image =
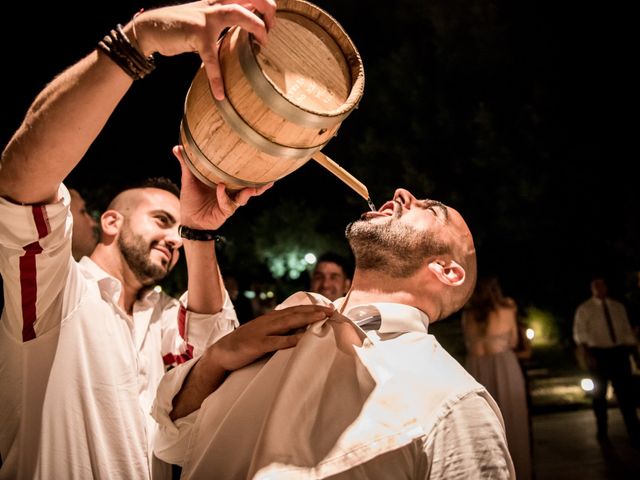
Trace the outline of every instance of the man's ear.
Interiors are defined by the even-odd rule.
[[[106,235],[111,236],[116,236],[119,232],[121,228],[124,218],[121,213],[115,210],[108,210],[103,213],[100,219],[102,232]]]
[[[429,270],[443,283],[450,286],[458,286],[462,284],[466,276],[464,268],[453,260],[444,260],[440,259],[430,262],[428,265]]]

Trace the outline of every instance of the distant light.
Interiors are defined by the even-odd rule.
[[[300,276],[300,271],[296,270],[290,270],[289,273],[289,277],[294,280],[299,278]]]
[[[272,291],[267,291],[266,295],[268,299],[269,298],[273,298],[274,296],[274,292]]]
[[[260,300],[265,300],[267,297],[265,292],[260,292],[259,296]]]
[[[304,260],[305,262],[311,265],[315,264],[317,260],[317,257],[312,253],[307,253],[306,255],[305,253]]]
[[[581,388],[586,392],[590,392],[594,390],[594,384],[591,378],[583,378],[580,383],[581,383]]]
[[[156,285],[153,289],[154,291],[159,293],[162,292],[162,287],[160,285]]]
[[[526,331],[526,337],[530,340],[532,340],[535,336],[535,331],[531,328],[527,328]]]
[[[254,299],[256,296],[256,292],[252,290],[247,290],[242,294],[248,299]]]

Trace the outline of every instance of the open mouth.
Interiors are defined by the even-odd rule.
[[[385,214],[377,211],[375,212],[367,211],[369,212],[364,212],[361,216],[361,220],[366,220],[377,217],[380,217],[389,216]]]
[[[401,207],[399,203],[394,201],[388,201],[377,211],[368,211],[362,214],[361,219],[365,220],[377,217],[388,217],[393,216],[399,211]]]

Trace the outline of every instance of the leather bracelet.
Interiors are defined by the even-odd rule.
[[[215,230],[204,230],[191,228],[183,225],[179,225],[178,230],[180,237],[190,240],[197,241],[218,241],[221,237],[217,235]]]
[[[114,30],[113,28],[98,44],[98,48],[105,54],[134,80],[142,79],[156,68],[153,55],[146,57],[134,46],[124,32],[122,27],[119,23]]]

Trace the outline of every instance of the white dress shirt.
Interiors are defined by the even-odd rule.
[[[230,374],[223,384],[202,403],[200,410],[172,423],[169,417],[172,402],[194,362],[189,362],[164,375],[152,412],[160,426],[156,441],[156,454],[166,461],[183,465],[183,479],[218,478],[302,479],[321,478],[461,478],[514,478],[513,466],[507,447],[501,413],[492,398],[427,332],[428,319],[424,313],[410,306],[387,303],[374,303],[366,307],[379,312],[381,319],[377,330],[363,331],[347,318],[337,313],[330,320],[311,325],[296,347],[281,351]],[[305,303],[329,303],[317,294],[297,293],[279,307]],[[363,346],[356,346],[348,337],[354,330]],[[341,326],[348,325],[347,334]]]
[[[167,368],[199,355],[210,344],[237,325],[232,305],[228,297],[223,311],[215,316],[189,313],[176,299],[149,289],[134,305],[131,318],[117,305],[122,286],[87,257],[77,264],[71,256],[72,221],[68,191],[61,185],[58,203],[40,206],[19,206],[0,198],[0,266],[5,286],[5,308],[0,325],[0,451],[3,462],[0,479],[148,479],[154,473],[157,479],[170,474],[170,468],[152,457],[152,444],[156,425],[150,414],[156,388]]]
[[[604,312],[602,299],[593,297],[580,305],[576,310],[573,329],[574,339],[577,344],[583,344],[589,347],[606,348],[623,345],[632,346],[637,344],[637,340],[631,328],[625,308],[623,304],[607,297],[606,301],[610,314],[612,325],[616,339],[615,344],[611,337]]]

